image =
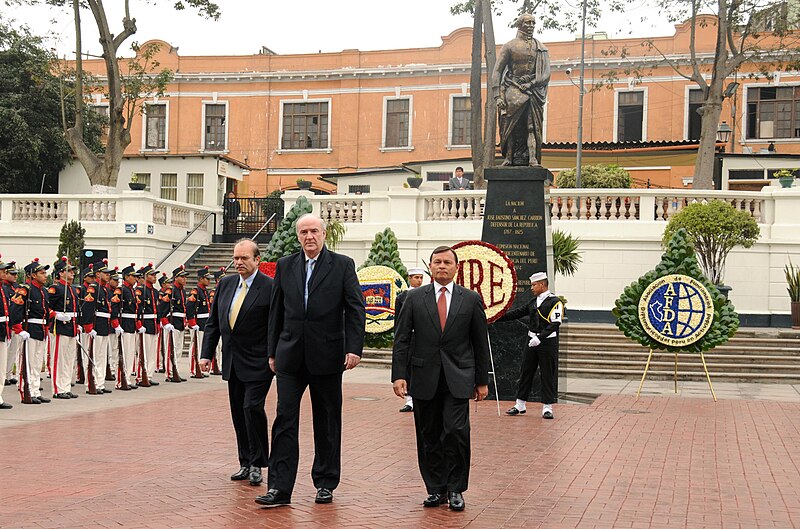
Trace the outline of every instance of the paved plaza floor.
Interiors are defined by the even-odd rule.
[[[35,406],[21,406],[8,387],[3,394],[15,409],[0,411],[0,528],[277,528],[281,527],[414,528],[717,528],[800,528],[800,394],[794,386],[766,385],[714,385],[720,400],[715,404],[704,386],[682,383],[680,397],[674,398],[672,383],[648,382],[638,402],[632,394],[639,384],[626,381],[567,381],[568,391],[602,394],[590,404],[558,404],[554,421],[540,419],[538,405],[531,405],[527,416],[498,417],[494,400],[472,405],[472,469],[464,513],[421,507],[425,492],[417,469],[412,415],[397,413],[402,402],[391,394],[388,371],[360,368],[345,374],[342,482],[331,505],[316,505],[309,472],[313,453],[308,398],[302,407],[300,469],[291,507],[262,509],[252,500],[266,489],[228,480],[238,467],[224,384],[218,377],[113,394]],[[275,388],[271,388],[266,405],[270,423],[274,420]]]

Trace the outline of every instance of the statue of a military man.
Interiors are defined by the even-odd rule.
[[[533,37],[535,26],[535,17],[530,14],[523,14],[513,23],[518,29],[517,36],[502,47],[492,77],[491,85],[498,105],[501,148],[502,153],[505,159],[502,165],[520,166],[539,166],[541,161],[541,146],[543,138],[543,126],[544,108],[550,76],[550,62],[547,48],[538,40]]]

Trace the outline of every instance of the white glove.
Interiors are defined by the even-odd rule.
[[[26,331],[22,330],[18,335],[23,341],[27,341],[30,337],[30,334]]]
[[[140,334],[144,334],[146,332],[146,328],[143,326],[141,327],[136,331]]]
[[[190,327],[190,329],[194,331],[199,331],[200,329],[199,325],[195,325]]]
[[[175,329],[173,325],[169,323],[162,327],[163,331],[169,333],[167,332],[171,332]]]
[[[65,313],[61,312],[56,312],[55,317],[56,320],[62,322],[66,322],[64,323],[71,321],[72,318]]]
[[[119,326],[114,328],[114,331],[117,336],[122,335],[124,331],[123,330],[121,326]]]
[[[529,330],[528,335],[531,338],[527,345],[530,347],[535,347],[541,344],[540,340],[536,334],[530,331]]]
[[[79,334],[83,332],[83,330],[82,326],[78,325],[77,327],[77,331]]]
[[[93,338],[97,337],[98,334],[96,330],[93,329],[93,330],[89,332],[89,335]]]

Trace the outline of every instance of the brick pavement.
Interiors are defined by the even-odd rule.
[[[301,464],[292,507],[261,509],[252,500],[265,489],[228,481],[237,466],[225,390],[215,384],[189,395],[0,428],[0,476],[0,526],[4,528],[218,528],[345,527],[498,528],[711,528],[800,527],[800,403],[686,398],[643,397],[637,402],[629,395],[603,395],[592,405],[558,405],[556,421],[544,421],[534,412],[522,417],[497,417],[494,401],[472,406],[473,465],[465,512],[423,508],[424,489],[415,464],[413,417],[396,412],[402,402],[390,395],[389,384],[346,384],[345,395],[342,481],[332,505],[315,505],[309,472],[312,454],[310,420],[307,398],[301,419]],[[274,417],[275,394],[271,389],[267,404],[270,423]]]

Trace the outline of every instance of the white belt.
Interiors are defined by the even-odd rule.
[[[95,315],[102,318],[110,319],[111,315],[109,313],[101,312],[96,312]]]
[[[156,319],[158,315],[154,314],[144,314],[142,317],[142,319]]]
[[[28,323],[45,325],[47,324],[46,320],[42,319],[34,318],[29,318],[27,321]]]
[[[209,317],[209,315],[208,313],[204,313],[202,314],[198,314],[196,318],[197,319],[205,319]]]
[[[73,318],[77,317],[77,313],[75,312],[65,312],[62,314],[64,314],[69,317]]]
[[[183,318],[187,317],[185,313],[178,312],[174,312],[170,315],[174,317],[179,317]]]
[[[121,317],[125,319],[137,319],[137,315],[135,314],[127,314],[123,313],[122,315],[121,313]]]
[[[1,317],[0,318],[0,323],[6,322],[8,321],[8,317],[7,316],[3,316]]]

